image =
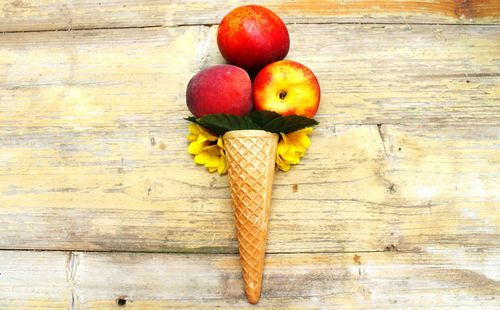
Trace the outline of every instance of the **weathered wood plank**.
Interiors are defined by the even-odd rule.
[[[0,36],[0,235],[0,247],[7,248],[201,252],[236,253],[236,246],[226,177],[210,176],[187,155],[184,91],[187,81],[201,66],[221,61],[213,41],[216,27],[193,26],[162,29],[141,29],[40,33],[6,34]],[[499,115],[499,26],[448,26],[299,25],[290,27],[295,44],[290,56],[315,70],[323,87],[323,98],[318,117],[321,123],[313,138],[313,145],[303,164],[287,174],[277,174],[269,246],[270,252],[379,250],[392,245],[403,250],[415,250],[437,245],[446,248],[460,246],[477,249],[495,247],[500,225],[498,213]],[[344,126],[340,124],[372,124],[368,126]]]
[[[42,33],[6,34],[0,36],[0,126],[45,126],[44,131],[60,126],[76,131],[104,126],[141,126],[145,130],[162,126],[166,121],[177,122],[188,112],[185,106],[185,86],[192,75],[202,66],[223,62],[215,43],[216,27],[193,27]],[[500,26],[356,25],[291,25],[292,47],[289,57],[307,65],[317,73],[322,89],[322,102],[319,112],[321,120],[327,118],[337,124],[434,124],[459,126],[498,125],[500,110]]]
[[[217,24],[228,11],[237,6],[255,2],[249,1],[188,1],[126,0],[117,1],[61,0],[9,0],[0,3],[0,31],[62,30],[74,29],[163,26],[194,24]],[[352,0],[314,1],[302,0],[300,1],[267,1],[264,5],[275,11],[288,23],[442,23],[498,23],[500,19],[500,3],[495,0],[432,0],[426,1],[404,0],[375,1],[363,0]]]
[[[499,269],[494,260],[480,261],[481,254],[467,255],[463,262],[447,259],[448,255],[425,255],[385,253],[363,253],[358,257],[360,264],[354,261],[354,254],[286,255],[269,255],[266,262],[262,296],[257,308],[324,308],[367,307],[382,308],[392,306],[404,307],[410,306],[426,308],[431,306],[492,307],[500,305],[498,298],[500,292]],[[127,296],[127,306],[141,308],[218,307],[255,307],[247,303],[243,293],[238,257],[232,256],[223,257],[217,256],[115,255],[83,254],[77,278],[78,303],[84,309],[106,309],[116,307],[115,301],[118,296]],[[499,258],[498,253],[494,253],[491,258]]]
[[[500,307],[500,270],[498,264],[500,253],[494,249],[484,252],[465,252],[459,249],[452,251],[432,251],[412,254],[393,252],[374,253],[267,255],[262,297],[257,307],[249,305],[244,297],[238,257],[234,255],[188,255],[129,253],[75,253],[71,255],[61,252],[47,254],[38,252],[0,252],[0,287],[7,282],[15,285],[2,287],[0,303],[1,309],[19,308],[32,309],[38,306],[45,309],[60,308],[64,300],[70,309],[116,309],[118,298],[124,300],[126,308],[138,309],[197,308],[219,307],[223,309],[236,308],[291,308],[296,309],[329,308],[433,308],[494,309]],[[52,295],[45,296],[46,300],[39,301],[40,296],[48,290]],[[23,304],[18,301],[27,299],[36,300],[29,304]],[[71,276],[64,276],[65,270],[69,270]],[[37,286],[39,279],[46,286]],[[27,266],[37,266],[27,271]],[[1,277],[11,277],[3,282]]]
[[[457,128],[429,128],[385,126],[359,126],[337,127],[334,133],[326,124],[319,127],[312,138],[312,146],[303,163],[288,173],[278,173],[275,182],[268,250],[274,252],[381,250],[391,245],[403,250],[413,250],[430,246],[480,248],[496,247],[499,234],[500,217],[496,210],[499,200],[499,127]],[[97,135],[37,134],[5,138],[0,182],[0,246],[4,248],[22,248],[235,253],[237,249],[226,177],[210,175],[201,167],[196,167],[186,151],[182,124],[178,126],[167,125],[156,138],[157,144],[151,146],[149,133],[128,131],[107,132]],[[168,146],[162,151],[160,142]],[[95,140],[101,141],[96,149]]]
[[[68,309],[72,297],[71,288],[69,280],[70,260],[71,262],[69,253],[57,252],[28,252],[0,251],[0,309],[8,310],[21,309]]]
[[[337,124],[414,124],[418,126],[424,124],[435,124],[440,126],[499,125],[500,110],[500,26],[483,27],[408,25],[404,26],[384,25],[298,25],[291,28],[292,43],[288,58],[304,63],[316,73],[322,88],[320,118],[325,117]],[[216,43],[210,45],[204,63],[211,64],[222,61]],[[216,27],[212,27],[210,35],[216,38]]]

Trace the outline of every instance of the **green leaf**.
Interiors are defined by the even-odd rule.
[[[275,133],[285,133],[285,134],[299,130],[304,128],[313,126],[319,124],[318,122],[313,119],[301,116],[293,115],[286,116],[275,118],[268,122],[263,128],[264,130]]]
[[[197,120],[200,125],[207,128],[213,132],[218,135],[222,135],[228,131],[236,130],[240,130],[263,129],[256,124],[247,116],[237,116],[226,114],[214,114],[212,115],[207,115]]]
[[[184,118],[186,120],[194,123],[200,125],[197,118],[193,116],[188,117]]]
[[[190,117],[184,119],[197,124],[211,131],[217,135],[222,135],[229,131],[236,130],[264,130],[275,133],[288,133],[318,124],[318,122],[313,119],[296,115],[282,116],[277,113],[269,111],[253,111],[247,116],[238,116],[226,114],[211,114],[200,118]]]
[[[262,129],[263,128],[272,120],[276,118],[281,117],[281,115],[277,113],[272,111],[268,111],[264,110],[265,111],[254,111],[249,114],[249,116],[255,124],[259,125]]]

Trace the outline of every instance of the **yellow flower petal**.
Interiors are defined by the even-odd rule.
[[[278,154],[284,154],[288,152],[290,147],[288,143],[288,140],[285,134],[281,133],[281,137],[278,143],[278,147],[277,150]]]
[[[199,126],[197,124],[193,123],[191,123],[188,128],[189,128],[189,131],[194,135],[198,135],[200,134],[199,130]]]
[[[206,141],[208,141],[207,137],[202,134],[200,134],[197,138],[197,142],[202,143]]]
[[[203,150],[204,151],[208,152],[211,156],[220,156],[220,147],[216,144],[212,144],[214,145],[205,146]]]
[[[308,136],[312,131],[312,127],[308,127],[301,130],[286,134],[281,133],[281,136],[278,144],[277,157],[276,163],[279,169],[283,171],[289,171],[291,164],[298,164],[303,156],[310,145],[310,139]]]
[[[224,146],[222,137],[219,137],[217,141],[217,145],[222,149],[224,149]]]
[[[193,134],[189,134],[186,136],[187,140],[192,141],[190,142],[197,140],[197,138],[198,136]]]
[[[198,130],[200,131],[200,135],[204,136],[207,140],[211,141],[215,141],[219,138],[218,137],[214,135],[209,131],[203,127],[198,125]]]
[[[201,153],[196,155],[194,158],[194,162],[197,164],[204,164],[209,161],[210,155],[208,152],[201,152]]]
[[[291,147],[282,141],[281,140],[278,144],[277,153],[281,155],[287,153],[289,150],[290,148]]]
[[[221,167],[222,173],[220,172],[218,173],[224,174],[227,172],[228,168],[228,163],[226,155],[224,149],[221,148],[220,151],[220,161],[224,162],[223,163],[223,168],[221,163]]]
[[[225,174],[227,170],[227,165],[225,156],[221,154],[218,165],[217,170],[220,175]]]
[[[289,152],[283,155],[282,156],[283,160],[291,164],[298,164],[300,161],[300,157],[295,154],[295,152]]]
[[[190,143],[188,147],[188,153],[195,155],[200,154],[207,145],[206,143],[200,143],[196,141],[194,141]]]
[[[297,153],[297,149],[296,151],[295,145],[290,145],[289,151],[283,154],[280,154],[283,159],[284,160],[288,162],[293,164],[297,164],[300,160],[300,156]]]
[[[288,172],[290,168],[290,164],[284,161],[283,160],[279,155],[276,162],[278,169],[279,169],[286,172],[287,170]]]
[[[205,162],[205,166],[208,168],[215,168],[215,170],[217,170],[219,163],[219,156],[209,155],[208,160]]]
[[[283,133],[280,133],[280,140],[282,140],[285,144],[289,144],[288,143],[287,135]]]
[[[313,130],[313,128],[311,127],[306,127],[306,128],[296,131],[298,133],[303,133],[307,135],[311,134]]]
[[[278,167],[278,168],[283,171],[286,172],[288,172],[290,170],[291,166],[290,164],[286,164],[284,165]]]
[[[308,136],[304,133],[299,132],[296,132],[289,134],[288,139],[289,137],[289,144],[293,145],[298,149],[302,151],[305,151],[310,145],[310,140]]]
[[[224,146],[222,138],[216,136],[202,126],[195,124],[189,124],[189,133],[186,138],[191,142],[188,147],[188,152],[194,156],[194,162],[197,164],[204,165],[210,173],[216,171],[221,174],[225,174],[228,168],[227,161],[224,150]]]

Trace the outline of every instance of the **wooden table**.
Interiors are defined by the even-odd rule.
[[[185,89],[188,80],[203,66],[223,62],[215,43],[217,24],[224,14],[244,1],[74,0],[4,0],[0,2],[0,254],[0,309],[141,309],[218,307],[230,309],[249,306],[243,292],[227,178],[208,173],[187,155]],[[317,75],[322,87],[322,102],[317,118],[321,123],[312,136],[312,146],[303,161],[289,172],[276,174],[263,293],[258,308],[380,308],[428,308],[499,309],[500,297],[500,1],[333,0],[329,1],[269,1],[266,5],[285,19],[292,37],[289,58],[308,65]]]

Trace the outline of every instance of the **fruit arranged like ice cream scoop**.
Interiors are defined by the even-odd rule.
[[[196,74],[188,83],[186,94],[186,100],[189,110],[198,118],[206,115],[223,113],[240,116],[246,115],[252,111],[252,89],[250,77],[246,71],[238,67],[230,65],[216,65],[205,69]]]
[[[300,63],[282,59],[287,55],[289,47],[289,36],[286,27],[279,17],[268,9],[253,4],[235,9],[225,16],[218,29],[217,42],[220,50],[225,59],[238,67],[230,65],[213,66],[200,72],[192,78],[187,87],[186,99],[189,110],[196,116],[185,118],[191,122],[188,152],[194,155],[195,163],[205,165],[210,172],[228,173],[240,254],[240,261],[247,299],[252,305],[258,302],[261,294],[274,173],[277,167],[286,172],[292,164],[298,164],[309,145],[308,135],[318,123],[312,118],[318,109],[320,98],[320,87],[312,71]],[[246,70],[256,75],[253,85]]]
[[[267,66],[259,72],[254,81],[253,86],[254,110],[264,110],[273,111],[283,115],[289,115],[293,114],[312,118],[316,113],[319,106],[320,98],[320,87],[317,78],[309,68],[297,62],[289,60],[282,60],[271,64]]]
[[[265,7],[254,5],[248,5],[239,7],[233,10],[224,17],[219,26],[217,36],[217,41],[219,49],[224,58],[230,63],[243,68],[251,72],[256,72],[265,66],[275,61],[283,59],[287,55],[290,43],[288,30],[282,20],[273,12]]]

